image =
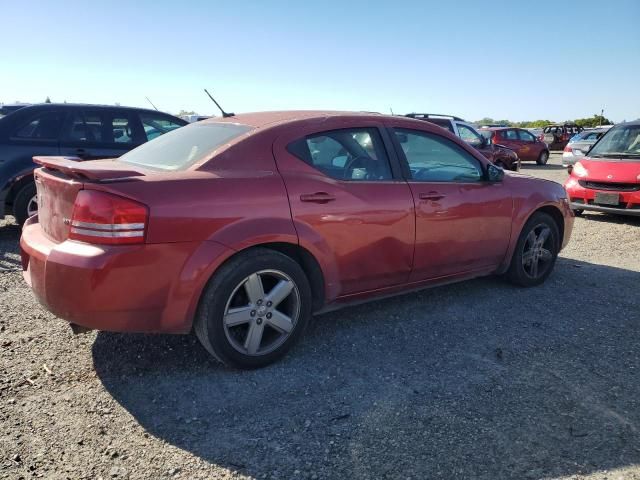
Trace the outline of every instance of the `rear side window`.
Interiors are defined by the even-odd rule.
[[[46,112],[32,118],[18,128],[12,136],[15,138],[26,139],[49,140],[57,140],[60,132],[60,128],[63,118],[63,113],[59,112]]]
[[[113,141],[116,143],[129,144],[134,143],[132,130],[132,126],[129,118],[125,117],[117,118],[112,118],[111,127],[113,134]]]
[[[64,139],[74,142],[81,143],[86,142],[88,143],[103,142],[103,117],[98,113],[74,112],[70,121],[67,125],[64,135]]]
[[[178,123],[174,120],[168,117],[147,113],[141,113],[140,117],[147,139],[148,140],[152,140],[164,134],[183,126],[185,124]]]
[[[287,146],[287,151],[328,176],[337,180],[364,181],[379,181],[392,179],[390,164],[377,128],[363,128],[361,129],[343,129],[323,132],[305,137],[295,141]]]
[[[221,123],[195,123],[183,128],[179,128],[158,137],[132,150],[120,157],[118,161],[150,168],[169,171],[183,170],[196,163],[206,159],[222,146],[252,129],[251,127],[244,125]]]
[[[509,140],[519,140],[517,132],[514,130],[510,129],[510,130],[503,131],[503,138],[505,138]]]

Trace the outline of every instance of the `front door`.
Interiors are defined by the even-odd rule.
[[[465,273],[497,267],[503,260],[510,240],[512,212],[512,201],[503,184],[499,183],[490,183],[485,180],[485,164],[465,149],[443,136],[418,130],[395,128],[392,135],[396,142],[398,153],[405,165],[409,183],[416,205],[416,245],[413,270],[409,281],[417,281]]]
[[[334,275],[329,275],[327,289],[330,296],[343,296],[406,283],[412,266],[415,230],[414,205],[409,185],[393,172],[378,124],[366,121],[356,128],[343,126],[338,119],[329,118],[320,125],[302,128],[282,135],[275,143],[274,150],[279,170],[285,182],[294,223],[302,245],[307,244]]]

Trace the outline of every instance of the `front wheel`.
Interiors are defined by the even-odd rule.
[[[536,162],[539,165],[546,165],[547,161],[548,163],[549,156],[549,152],[545,150],[541,152]]]
[[[221,267],[208,284],[201,299],[194,327],[198,339],[209,352],[224,364],[238,368],[256,368],[263,367],[281,358],[301,336],[311,316],[311,292],[308,280],[300,266],[288,256],[266,249],[254,249],[241,254]]]
[[[514,284],[525,287],[530,287],[542,284],[551,273],[556,261],[560,246],[559,229],[552,217],[545,213],[539,212],[533,215],[526,223],[521,233],[516,246],[507,275],[508,279]]]

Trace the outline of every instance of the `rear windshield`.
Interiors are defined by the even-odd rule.
[[[120,157],[120,161],[149,168],[169,171],[182,170],[209,157],[215,150],[252,129],[253,128],[245,125],[219,123],[196,123],[172,131],[156,138],[134,149]]]

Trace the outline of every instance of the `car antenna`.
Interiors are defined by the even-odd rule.
[[[152,102],[149,98],[150,97],[145,97],[147,101],[151,104],[156,111],[160,111],[158,109]]]
[[[205,92],[214,103],[221,112],[223,118],[233,117],[236,114],[229,112],[225,112],[222,108],[209,92],[208,92],[206,88],[204,90]]]
[[[392,107],[390,107],[390,108],[391,115],[395,115],[394,114]]]

